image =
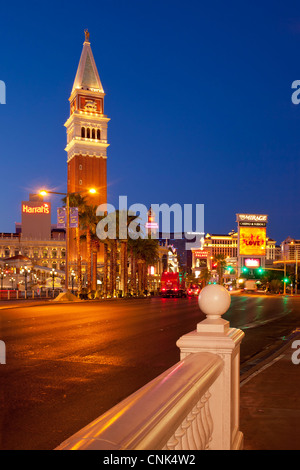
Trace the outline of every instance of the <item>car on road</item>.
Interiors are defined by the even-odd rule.
[[[190,285],[187,290],[187,295],[190,297],[194,296],[198,296],[201,290],[200,286],[197,284],[190,284]]]

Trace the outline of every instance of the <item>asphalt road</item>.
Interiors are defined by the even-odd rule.
[[[196,299],[165,299],[153,298],[84,303],[35,305],[30,307],[5,308],[8,304],[0,303],[0,338],[6,342],[7,364],[0,367],[0,449],[23,450],[53,449],[64,440],[179,360],[179,351],[175,344],[180,336],[196,328],[196,324],[205,317],[198,307]],[[243,364],[261,350],[269,348],[300,325],[300,297],[288,297],[232,296],[231,307],[224,317],[229,320],[232,327],[242,328],[246,335],[241,346],[241,363]]]

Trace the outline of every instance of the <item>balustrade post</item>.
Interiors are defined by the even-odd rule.
[[[221,285],[208,285],[199,293],[198,302],[201,311],[206,314],[206,319],[197,324],[197,329],[183,336],[177,341],[177,345],[180,349],[180,358],[184,359],[189,354],[200,352],[208,352],[217,354],[222,358],[224,366],[222,371],[218,378],[210,389],[210,407],[213,423],[213,430],[210,448],[216,450],[222,450],[243,449],[243,434],[239,431],[240,383],[240,344],[245,334],[240,330],[235,328],[230,328],[229,322],[223,319],[222,315],[228,310],[231,300],[230,293]]]

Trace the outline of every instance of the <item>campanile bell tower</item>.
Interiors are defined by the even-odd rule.
[[[106,164],[108,143],[107,142],[107,124],[109,119],[104,113],[104,92],[97,69],[92,52],[89,37],[89,32],[85,29],[85,40],[70,98],[70,116],[65,125],[67,132],[67,145],[65,149],[67,151],[68,177],[68,192],[79,192],[92,205],[106,204],[107,200],[107,169]],[[89,197],[88,190],[95,187],[97,194]]]

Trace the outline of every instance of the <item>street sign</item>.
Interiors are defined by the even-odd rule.
[[[57,211],[57,228],[66,228],[66,208],[58,208]]]
[[[76,207],[70,207],[69,212],[69,227],[72,228],[77,228],[78,226],[78,219],[79,221],[78,214],[78,208]],[[66,228],[66,208],[64,207],[62,208],[58,208],[57,211],[57,228]]]
[[[76,207],[71,207],[69,210],[69,214],[70,228],[78,228],[78,208]]]

